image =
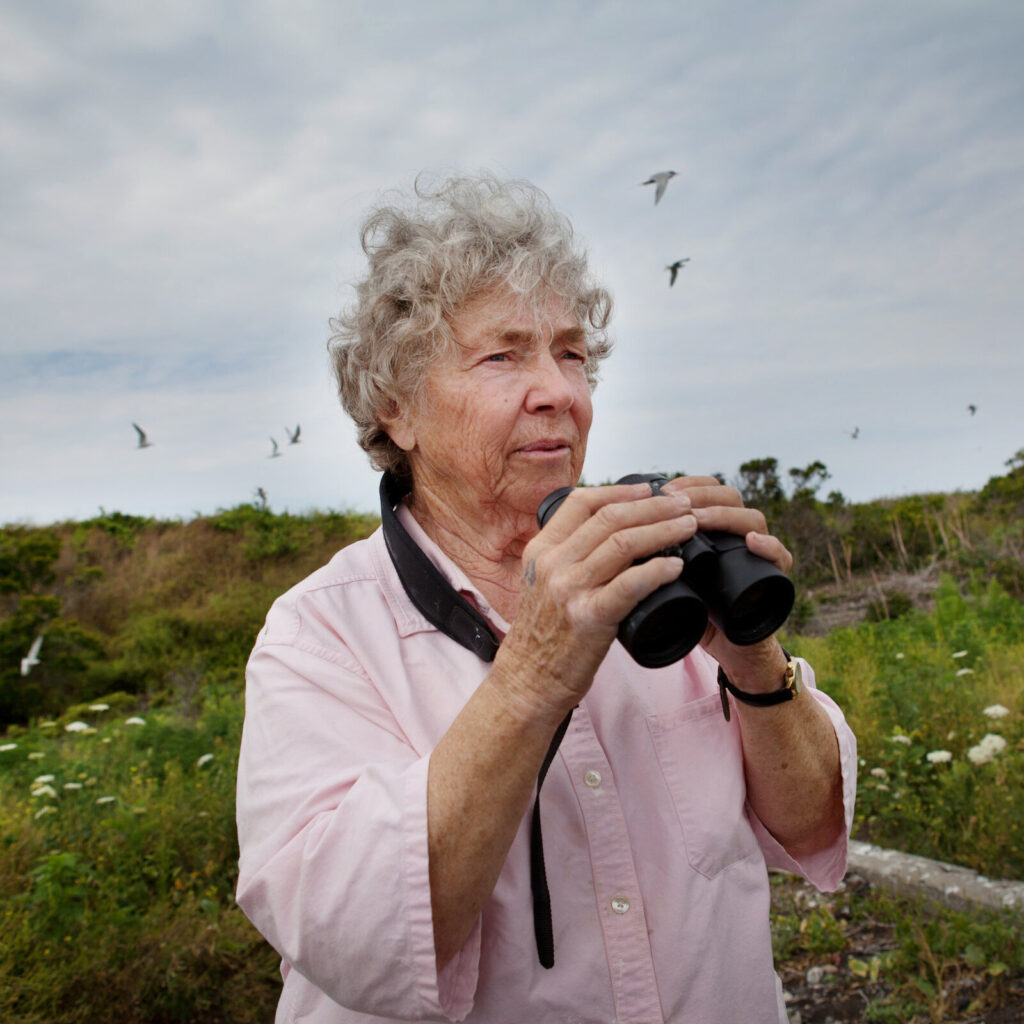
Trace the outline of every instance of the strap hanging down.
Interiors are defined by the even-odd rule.
[[[387,549],[407,595],[423,615],[444,634],[488,663],[494,661],[500,641],[483,615],[457,591],[416,544],[398,520],[395,510],[409,489],[407,484],[389,472],[384,472],[380,483],[381,519]],[[541,786],[570,721],[571,710],[555,733],[539,772],[532,820],[530,860],[535,932],[540,962],[546,968],[552,968],[554,961],[551,910],[543,854],[539,800]]]
[[[531,885],[533,900],[534,929],[540,964],[548,970],[554,966],[553,930],[551,912],[551,904],[544,863],[540,808],[540,790],[548,770],[569,725],[572,714],[571,709],[555,732],[539,773],[532,817],[530,851]]]

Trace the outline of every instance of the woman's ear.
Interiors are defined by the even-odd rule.
[[[410,452],[415,448],[416,442],[415,431],[410,413],[400,408],[397,403],[393,403],[390,409],[380,417],[382,427],[394,443],[404,451]]]

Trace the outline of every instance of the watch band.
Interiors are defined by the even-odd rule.
[[[718,681],[723,712],[726,721],[732,719],[728,701],[727,692],[743,703],[757,707],[767,707],[793,700],[801,691],[801,674],[800,663],[783,648],[787,663],[782,688],[765,693],[751,693],[740,690],[729,680],[720,665],[718,671]]]

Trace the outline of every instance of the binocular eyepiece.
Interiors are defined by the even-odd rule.
[[[701,640],[709,620],[730,642],[743,646],[754,644],[773,634],[789,616],[796,595],[792,582],[776,566],[750,552],[743,537],[728,532],[697,532],[690,540],[660,551],[657,555],[682,557],[684,566],[680,577],[655,591],[637,605],[620,623],[617,637],[636,662],[646,668],[664,667],[682,658]],[[565,486],[549,494],[542,502],[536,515],[542,528],[573,489]],[[668,478],[658,474],[632,474],[619,479],[620,484],[647,482],[655,495]]]

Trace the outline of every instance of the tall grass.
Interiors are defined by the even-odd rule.
[[[819,685],[841,704],[857,736],[861,769],[856,824],[859,837],[915,853],[960,863],[992,876],[1024,878],[1024,606],[994,583],[963,594],[948,576],[940,583],[934,612],[912,611],[898,618],[837,631],[824,638],[793,638],[788,642],[815,665]]]
[[[207,699],[197,720],[160,710],[131,716],[99,702],[81,718],[43,723],[2,745],[0,757],[0,1019],[11,1024],[75,1021],[171,1022],[191,1020],[265,1022],[278,990],[277,959],[233,903],[237,856],[233,811],[235,762],[242,708],[237,694]]]
[[[272,598],[377,524],[371,516],[281,516],[244,506],[190,523],[163,523],[118,514],[37,530],[11,526],[0,533],[0,760],[0,1018],[13,1024],[228,1022],[269,1022],[279,989],[278,958],[249,925],[233,901],[238,856],[233,815],[236,754],[242,718],[242,667]],[[873,621],[818,637],[799,635],[797,615],[785,644],[815,665],[819,685],[842,705],[859,739],[861,778],[855,834],[894,847],[967,865],[993,877],[1024,877],[1024,615],[1019,522],[1002,525],[983,543],[964,499],[903,504],[895,521],[884,509],[828,508],[829,522],[852,521],[862,549],[887,543],[886,564],[920,565],[928,538],[959,553],[929,612],[893,602]],[[989,491],[983,509],[1020,500],[1020,468]],[[19,660],[39,632],[45,634],[41,663],[27,679],[18,673]],[[792,514],[810,515],[806,494]]]

